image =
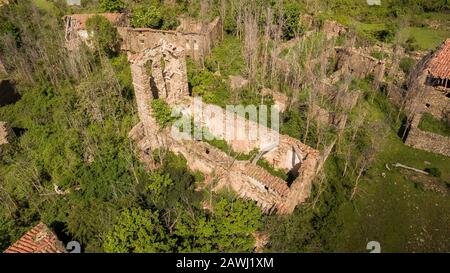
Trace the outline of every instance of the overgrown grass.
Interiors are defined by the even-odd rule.
[[[437,48],[446,38],[450,37],[450,30],[442,28],[443,29],[437,29],[426,27],[408,27],[401,30],[399,38],[401,42],[405,42],[408,38],[413,37],[418,45],[419,49],[424,50],[431,50]]]
[[[422,116],[422,117],[418,126],[421,130],[430,132],[445,136],[450,137],[450,125],[444,121],[438,119],[433,116],[429,113],[425,112]]]
[[[371,104],[369,100],[364,103],[364,109],[369,115],[369,122],[368,126],[370,135],[379,133],[371,129],[374,122],[389,123],[390,127],[388,135],[379,139],[381,149],[377,155],[372,167],[365,173],[359,187],[358,193],[354,200],[343,202],[336,214],[337,223],[331,232],[326,233],[330,249],[339,252],[367,252],[366,247],[367,241],[379,241],[383,252],[434,252],[449,251],[450,241],[450,232],[448,228],[450,221],[450,216],[447,212],[450,208],[450,201],[448,197],[436,192],[426,191],[417,186],[430,180],[444,185],[443,181],[450,181],[450,158],[411,148],[405,145],[396,134],[398,123],[387,122],[391,119],[389,112],[396,113],[395,109],[387,111],[389,105],[376,98]],[[397,162],[423,170],[433,168],[438,170],[441,174],[441,179],[417,175],[411,172],[396,168],[391,165]]]

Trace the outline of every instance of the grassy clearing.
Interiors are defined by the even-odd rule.
[[[372,168],[365,174],[357,195],[353,201],[345,201],[338,210],[336,231],[330,241],[330,248],[338,252],[367,252],[366,247],[367,242],[374,240],[380,242],[383,252],[423,252],[450,251],[450,200],[446,183],[450,182],[450,158],[418,150],[405,146],[396,134],[395,128],[391,128],[388,136],[381,139],[382,147]],[[397,162],[420,169],[437,168],[442,173],[441,178],[419,175],[413,172],[392,167],[391,164]],[[388,118],[377,104],[364,103],[363,109],[371,114],[369,123],[384,121]],[[447,194],[430,191],[425,191],[419,185],[425,183],[435,183],[447,190]],[[390,167],[391,171],[386,168],[386,164]]]
[[[450,137],[450,125],[447,123],[443,121],[437,119],[430,114],[428,113],[424,113],[418,126],[421,130],[430,132],[445,136]]]
[[[418,46],[422,50],[429,50],[434,49],[440,45],[446,38],[450,37],[450,30],[446,29],[435,29],[427,27],[408,27],[401,30],[400,34],[400,42],[404,42],[410,37],[414,37]]]

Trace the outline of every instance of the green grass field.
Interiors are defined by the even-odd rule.
[[[425,27],[408,27],[401,30],[400,35],[400,41],[404,42],[410,37],[414,37],[418,45],[421,50],[429,50],[437,48],[445,39],[450,37],[450,31],[445,29],[436,29]]]
[[[404,145],[393,129],[387,137],[380,138],[382,149],[378,155],[375,163],[365,176],[360,185],[357,197],[352,201],[345,202],[339,209],[337,217],[338,221],[337,231],[332,241],[333,249],[338,252],[367,252],[366,247],[368,241],[379,241],[383,252],[450,252],[450,203],[449,190],[446,184],[450,182],[450,158],[414,149]],[[438,168],[442,174],[440,178],[420,174],[408,170],[392,167],[396,162],[423,170],[427,168]],[[385,116],[381,110],[366,103],[371,115],[371,122],[383,122]],[[442,190],[443,192],[427,189],[431,186]],[[385,168],[387,163],[390,170]]]

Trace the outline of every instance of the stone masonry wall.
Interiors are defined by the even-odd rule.
[[[168,42],[184,49],[186,55],[197,61],[202,61],[210,52],[213,46],[217,44],[222,39],[222,27],[220,19],[218,17],[209,24],[200,24],[182,19],[182,24],[177,30],[173,31],[158,30],[147,28],[141,28],[121,27],[117,28],[120,36],[122,40],[121,49],[127,51],[134,53],[140,52],[145,49],[152,48],[157,45],[162,38]]]
[[[421,119],[421,114],[415,116],[411,125],[411,127],[406,140],[405,144],[414,148],[424,150],[429,152],[441,154],[446,156],[450,156],[450,138],[433,133],[420,130],[418,127],[418,125]]]

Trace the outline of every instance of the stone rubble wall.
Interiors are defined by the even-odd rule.
[[[207,129],[214,136],[225,140],[235,152],[247,154],[256,149],[261,151],[277,142],[279,144],[262,156],[276,168],[288,171],[294,170],[302,160],[309,155],[314,157],[318,157],[318,151],[304,144],[298,140],[282,134],[270,128],[265,127],[254,121],[248,119],[236,114],[232,115],[225,109],[215,105],[203,104],[202,117],[196,122],[200,126]],[[195,117],[195,106],[192,98],[185,98],[187,103],[183,107],[182,113],[187,116]],[[245,134],[241,136],[236,133],[243,128],[245,128]],[[303,158],[299,158],[299,155],[294,151],[294,147],[301,153]],[[249,133],[259,129],[258,134],[253,136]],[[212,109],[211,113],[205,112],[205,108]],[[233,136],[226,135],[231,131],[234,132]],[[227,115],[235,119],[227,120]]]
[[[184,49],[186,55],[197,61],[202,61],[211,51],[212,47],[218,44],[222,38],[222,25],[219,17],[218,17],[208,24],[202,24],[196,23],[186,20],[182,20],[182,24],[176,31],[166,30],[158,30],[147,28],[118,27],[117,29],[122,41],[121,45],[121,49],[132,53],[140,52],[146,49],[155,47],[161,39],[163,39],[172,44]]]
[[[418,128],[422,115],[418,113],[414,118],[411,124],[411,127],[408,134],[405,144],[414,148],[424,150],[429,152],[441,154],[446,156],[450,156],[450,138],[437,134],[430,132],[423,131]]]
[[[353,76],[362,79],[373,73],[375,80],[380,82],[384,80],[385,65],[384,61],[380,60],[351,48],[335,47],[338,60],[338,73],[343,74],[349,73]]]

